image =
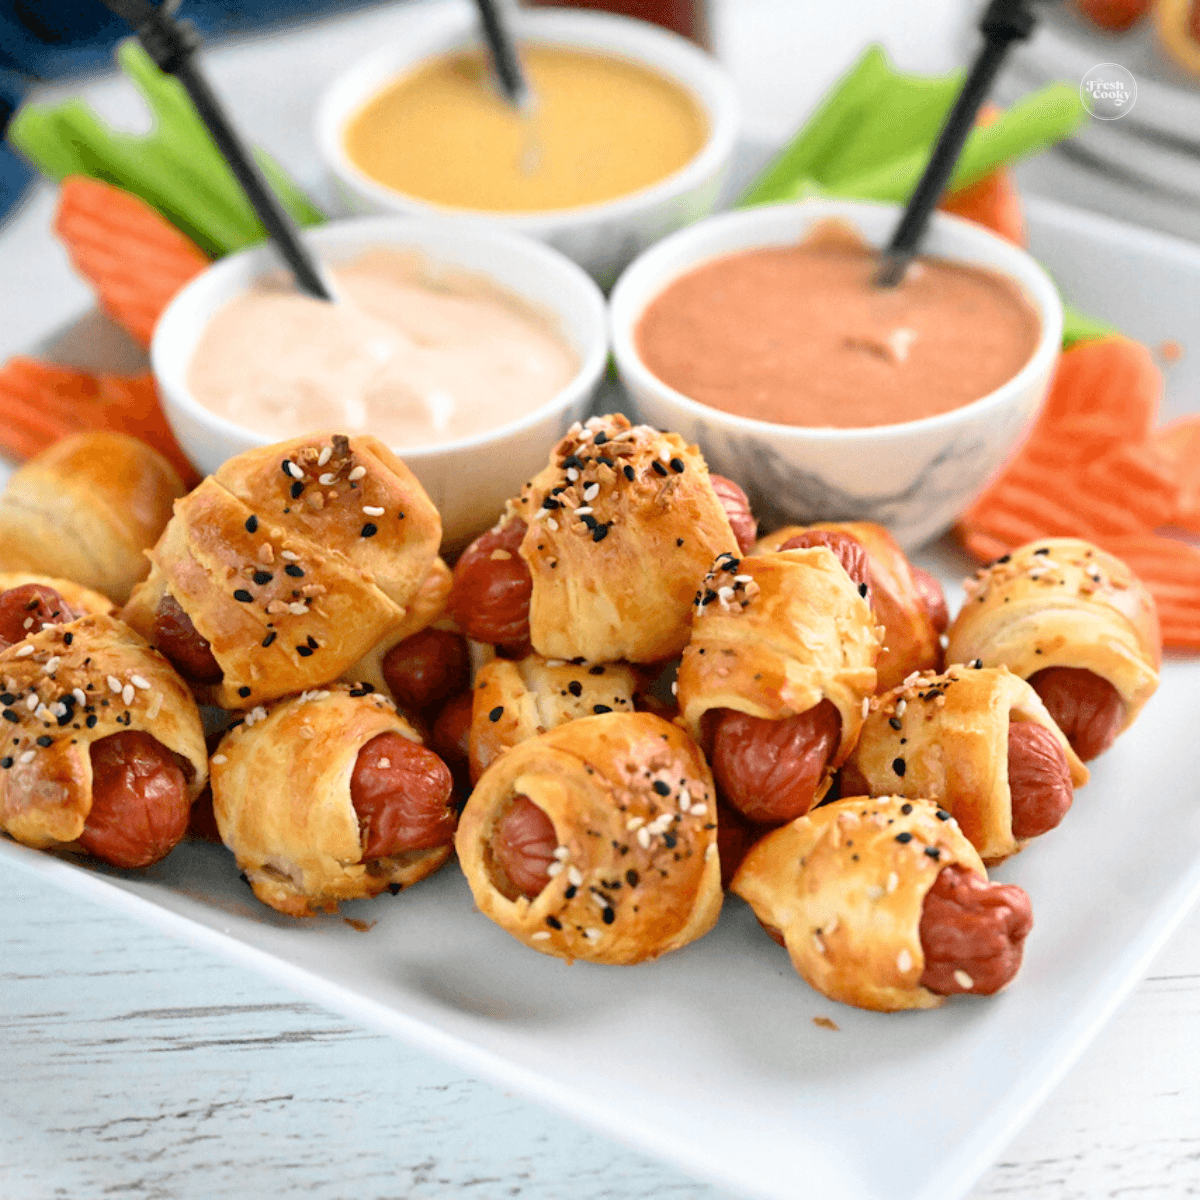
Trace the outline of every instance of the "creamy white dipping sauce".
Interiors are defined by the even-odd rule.
[[[188,387],[202,405],[224,418],[278,440],[333,426],[344,432],[369,432],[396,449],[451,441],[481,433],[522,417],[551,400],[578,373],[579,358],[541,313],[483,276],[432,268],[418,253],[380,247],[328,271],[339,301],[333,305],[298,293],[290,279],[264,280],[220,309],[205,328],[188,369]]]

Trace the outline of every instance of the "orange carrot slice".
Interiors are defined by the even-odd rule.
[[[64,243],[74,266],[95,290],[100,307],[142,345],[148,347],[157,318],[179,289],[208,265],[209,260],[196,245],[141,199],[99,180],[70,175],[62,181],[55,230]]]
[[[1193,532],[1200,532],[1200,415],[1178,420],[1156,432],[1150,440],[1151,445],[1166,457],[1173,467],[1180,492],[1173,522]]]
[[[1166,454],[1159,451],[1149,442],[1124,445],[1090,464],[1079,476],[1078,485],[1082,494],[1088,497],[1088,503],[1094,503],[1098,497],[1112,499],[1145,530],[1152,530],[1173,520],[1179,508],[1181,490],[1173,464]]]

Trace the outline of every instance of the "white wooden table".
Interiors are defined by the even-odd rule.
[[[718,1192],[397,1042],[373,1035],[238,967],[66,893],[19,869],[0,879],[5,916],[0,934],[0,1197],[10,1200],[131,1196],[143,1200],[242,1200],[253,1196],[416,1200],[453,1197],[596,1200],[658,1196],[716,1200]],[[1146,979],[1027,1128],[971,1193],[973,1197],[1079,1200],[1133,1194],[1152,1198],[1200,1195],[1200,913],[1194,913],[1163,951]],[[870,36],[882,37],[902,65],[927,71],[952,66],[965,21],[957,0],[852,0],[819,19],[810,0],[719,0],[717,41],[743,92],[751,134],[779,140]],[[346,60],[386,35],[390,14],[376,9],[262,42],[224,48],[212,56],[216,80],[249,130],[303,176],[313,171],[307,124],[316,90]],[[43,191],[0,232],[0,359],[29,346],[87,308],[91,301],[47,231],[53,198]],[[88,94],[114,114],[129,108],[125,90],[101,79]],[[1200,795],[1195,778],[1177,784]]]

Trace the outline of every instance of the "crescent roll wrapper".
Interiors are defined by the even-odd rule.
[[[226,734],[211,761],[213,808],[222,840],[230,848],[259,901],[297,918],[337,909],[339,902],[375,896],[385,890],[398,891],[426,877],[447,861],[451,844],[364,861],[360,821],[351,797],[351,779],[360,750],[379,734],[394,733],[419,745],[421,738],[386,697],[359,687],[339,683],[256,709]]]
[[[888,796],[876,798],[852,797],[823,806],[768,834],[752,848],[732,881],[732,891],[750,904],[761,923],[780,931],[797,972],[824,996],[862,1008],[883,1011],[937,1007],[946,998],[919,985],[926,964],[919,931],[925,898],[943,868],[956,863],[987,879],[980,857],[951,818],[930,801]]]
[[[529,616],[532,646],[545,657],[605,662],[653,662],[677,655],[687,640],[695,584],[720,552],[737,552],[737,541],[699,449],[677,435],[630,424],[622,415],[596,418],[567,434],[552,452],[550,464],[528,484],[510,511],[528,523],[520,551],[533,577]]]
[[[1024,680],[1051,666],[1090,670],[1113,686],[1124,703],[1123,729],[1129,726],[1158,687],[1162,640],[1153,599],[1131,570],[1120,560],[1088,542],[1070,538],[1046,538],[1025,545],[977,572],[966,584],[967,599],[948,631],[947,663],[979,662],[987,667],[1004,665]]]
[[[0,827],[21,843],[40,848],[73,842],[80,837],[92,807],[91,744],[126,730],[146,732],[173,754],[183,768],[189,804],[200,793],[207,779],[207,757],[200,714],[190,690],[166,660],[121,621],[106,615],[89,615],[67,624],[49,626],[0,653],[0,676],[4,743],[0,766]]]
[[[1029,684],[1007,670],[953,666],[941,675],[922,675],[874,700],[857,745],[845,767],[842,787],[871,794],[929,798],[951,813],[984,862],[991,866],[1020,850],[1027,843],[1014,838],[1008,770],[1008,732],[1011,721],[1032,722],[1048,730],[1064,752],[1074,788],[1086,784],[1089,774]]]
[[[583,717],[510,748],[482,775],[463,812],[456,841],[460,861],[479,910],[527,946],[560,958],[610,964],[630,964],[652,959],[701,937],[715,924],[722,902],[713,781],[699,748],[680,729],[649,713]],[[501,890],[490,846],[497,827],[517,796],[526,796],[551,820],[558,842],[552,876],[533,900]]]
[[[825,522],[804,526],[786,526],[758,540],[754,554],[776,551],[793,537],[811,530],[845,533],[862,546],[869,560],[871,580],[870,602],[877,621],[883,626],[882,647],[876,665],[878,689],[887,691],[898,685],[912,672],[939,669],[942,659],[940,638],[913,579],[911,565],[887,529],[871,522]]]
[[[696,595],[692,637],[683,654],[676,682],[682,723],[701,745],[706,738],[705,713],[726,708],[773,721],[804,713],[827,698],[842,717],[840,740],[816,797],[818,801],[831,784],[833,770],[845,760],[857,740],[864,718],[867,698],[875,691],[879,639],[874,616],[834,554],[824,546],[737,558],[725,554],[716,561]]]
[[[515,661],[494,658],[479,670],[474,687],[470,741],[470,767],[475,781],[504,751],[521,742],[576,719],[611,712],[632,712],[641,681],[637,670],[626,664],[599,664],[591,666],[547,659],[535,654]]]
[[[225,708],[241,709],[336,678],[371,651],[388,631],[403,626],[436,562],[441,522],[428,497],[404,464],[374,438],[320,434],[246,452],[230,460],[175,506],[175,513],[151,554],[151,576],[136,589],[123,615],[143,635],[152,639],[159,602],[169,592],[208,644],[224,678],[198,693]]]

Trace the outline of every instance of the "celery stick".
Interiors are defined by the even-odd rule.
[[[310,227],[324,224],[328,218],[292,179],[280,164],[265,151],[256,147],[252,153],[270,186],[293,218],[302,227]]]
[[[71,174],[85,173],[82,160],[75,146],[64,133],[54,108],[30,102],[22,105],[14,116],[7,130],[7,140],[41,173],[57,181]]]
[[[1117,332],[1113,326],[1082,312],[1063,298],[1064,321],[1062,342],[1064,350],[1078,342],[1095,340]]]

